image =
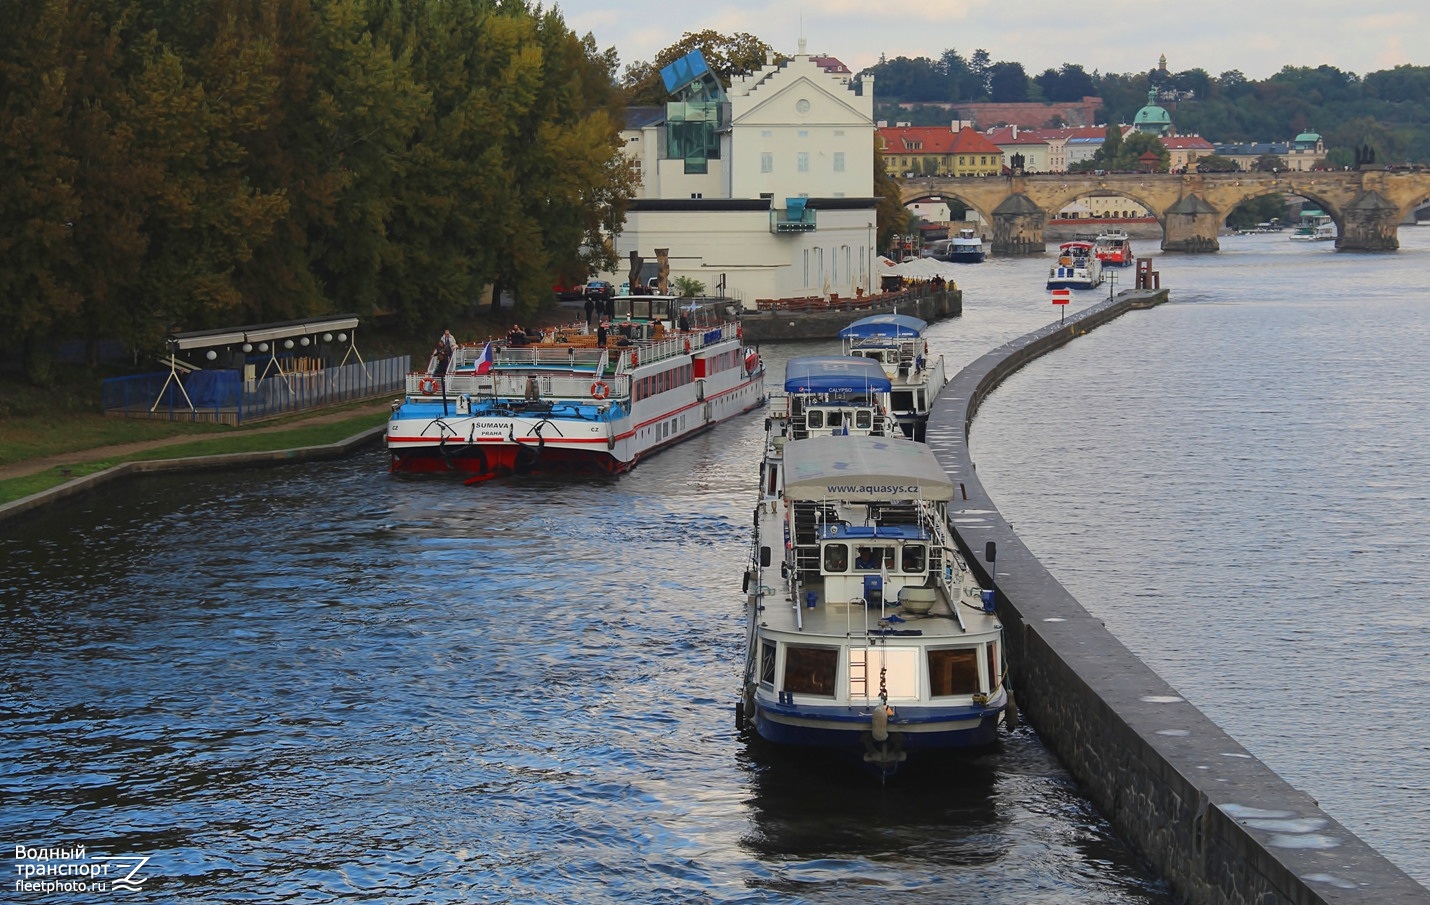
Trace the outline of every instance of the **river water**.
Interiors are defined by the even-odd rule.
[[[741,591],[763,420],[755,413],[658,455],[620,479],[528,483],[390,478],[377,448],[336,463],[138,481],[0,532],[0,841],[17,872],[52,863],[13,846],[151,858],[141,869],[145,901],[268,902],[1170,903],[1027,727],[1005,735],[996,749],[934,761],[881,785],[844,768],[774,750],[735,732],[733,711],[743,647]],[[1425,624],[1410,602],[1424,568],[1425,413],[1410,373],[1415,311],[1394,292],[1425,270],[1427,242],[1407,228],[1398,256],[1347,256],[1253,238],[1226,238],[1221,257],[1157,259],[1175,304],[1121,318],[1037,364],[990,397],[973,435],[981,475],[1022,536],[1117,634],[1248,747],[1423,881],[1425,801],[1426,726],[1412,724],[1425,700]],[[952,369],[1056,317],[1042,286],[1048,257],[960,268],[966,314],[933,328]],[[1260,440],[1299,432],[1254,410],[1309,417],[1329,404],[1356,428],[1303,450],[1285,449],[1231,486],[1225,460],[1258,457]],[[1342,373],[1304,384],[1301,373],[1365,368],[1361,336],[1368,331],[1397,343],[1374,360],[1390,386],[1356,394]],[[1183,473],[1201,446],[1166,434],[1192,420],[1226,431],[1200,480]],[[1153,383],[1167,372],[1219,374],[1220,384],[1182,382],[1176,408],[1195,407],[1202,417],[1177,416]],[[1284,359],[1290,385],[1260,392],[1247,360]],[[77,901],[75,892],[16,891],[7,880],[0,901]],[[788,356],[831,351],[821,343],[764,348],[775,376]],[[1150,481],[1169,470],[1202,491],[1185,502]],[[1285,528],[1276,480],[1310,495]],[[1055,473],[1030,449],[1036,441],[1064,460]],[[1354,550],[1326,535],[1343,527],[1357,539]],[[1367,468],[1365,449],[1394,456]],[[1285,260],[1286,281],[1265,278]]]
[[[986,400],[974,424],[970,445],[981,479],[1016,532],[1074,595],[1135,653],[1260,759],[1424,885],[1430,885],[1430,615],[1430,281],[1430,227],[1406,227],[1396,254],[1339,254],[1322,243],[1291,242],[1282,234],[1222,238],[1219,255],[1156,257],[1171,304],[1121,317],[1019,372]]]

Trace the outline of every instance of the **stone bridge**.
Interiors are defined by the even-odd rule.
[[[1046,250],[1042,230],[1052,215],[1077,199],[1102,194],[1128,197],[1154,212],[1163,229],[1162,250],[1200,253],[1219,251],[1218,232],[1233,209],[1244,202],[1273,193],[1303,196],[1328,214],[1337,226],[1336,249],[1377,251],[1398,249],[1397,227],[1403,219],[1430,197],[1430,170],[1365,170],[1358,171],[1198,174],[1087,174],[1080,173],[974,177],[937,177],[902,180],[901,195],[904,203],[953,198],[978,212],[993,227],[992,248],[995,254],[1037,254]]]

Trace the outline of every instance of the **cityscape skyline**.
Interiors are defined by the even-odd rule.
[[[1373,0],[1353,5],[1331,0],[1308,0],[1278,10],[1226,0],[1207,0],[1197,6],[1149,12],[1146,5],[1128,0],[1112,0],[1081,10],[1048,0],[1024,0],[1016,5],[1017,19],[1011,22],[1004,4],[983,0],[923,8],[916,18],[871,17],[868,5],[852,0],[768,4],[754,0],[728,0],[714,3],[691,0],[629,0],[617,6],[598,0],[562,0],[556,5],[577,35],[593,34],[599,49],[616,48],[621,67],[651,59],[686,33],[710,29],[726,35],[749,32],[783,54],[795,54],[802,37],[809,53],[835,56],[856,73],[877,63],[880,57],[936,58],[951,48],[967,59],[979,48],[987,51],[992,61],[1021,62],[1029,76],[1069,63],[1102,73],[1147,72],[1165,53],[1171,73],[1200,68],[1214,77],[1235,69],[1251,80],[1262,80],[1286,67],[1329,65],[1360,76],[1400,65],[1430,65],[1430,59],[1413,59],[1417,36],[1430,35],[1430,7],[1421,0]]]

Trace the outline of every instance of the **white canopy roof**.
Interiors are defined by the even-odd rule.
[[[293,321],[211,330],[176,333],[169,336],[167,341],[171,349],[180,350],[199,348],[211,348],[249,343],[270,342],[294,337],[313,336],[324,332],[354,330],[358,325],[359,319],[351,313]]]
[[[953,499],[953,483],[926,444],[906,439],[857,436],[820,436],[788,442],[784,448],[785,478],[784,494],[788,500],[817,500],[880,501],[916,499],[946,501]]]

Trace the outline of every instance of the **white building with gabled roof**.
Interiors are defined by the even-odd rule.
[[[704,283],[708,294],[724,293],[753,308],[756,299],[836,294],[848,296],[877,287],[873,269],[877,200],[873,194],[874,140],[872,78],[865,76],[861,89],[838,59],[808,56],[801,41],[800,53],[783,64],[770,63],[724,87],[716,80],[697,51],[662,71],[672,100],[661,110],[631,108],[624,133],[626,153],[638,166],[642,183],[614,246],[624,261],[635,250],[651,268],[657,248],[669,248],[670,279],[687,276]],[[629,277],[625,270],[607,277],[620,284]]]

